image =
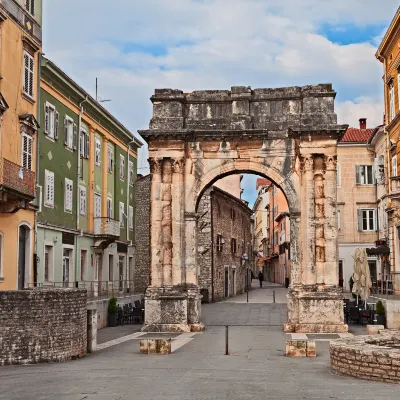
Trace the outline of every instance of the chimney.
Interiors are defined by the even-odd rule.
[[[366,123],[367,119],[365,118],[361,118],[359,119],[360,129],[366,129]]]

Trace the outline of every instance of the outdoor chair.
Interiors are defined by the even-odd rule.
[[[357,324],[361,323],[360,322],[360,311],[358,307],[351,307],[349,310],[349,315],[348,320],[351,321],[355,322]]]
[[[134,303],[135,308],[140,308],[141,304],[142,303],[138,300],[135,300]]]
[[[143,324],[143,316],[141,307],[136,307],[132,309],[132,315],[133,323]]]

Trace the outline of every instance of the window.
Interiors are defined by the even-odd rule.
[[[397,155],[394,155],[392,158],[392,177],[396,177],[398,176],[397,165]]]
[[[47,207],[53,208],[54,206],[54,173],[50,171],[46,170],[45,171],[45,198],[44,205]]]
[[[34,60],[33,56],[28,53],[29,52],[24,51],[24,62],[23,89],[23,93],[30,97],[31,98],[33,98],[34,94]]]
[[[32,170],[32,156],[33,138],[27,134],[23,133],[21,137],[22,139],[22,167],[28,170]]]
[[[120,179],[123,180],[124,180],[125,174],[125,157],[121,155],[120,156]]]
[[[80,186],[80,197],[79,195],[80,200],[79,211],[81,216],[85,216],[86,214],[86,187],[82,186]]]
[[[337,164],[337,172],[336,170],[337,176],[337,186],[340,187],[341,185],[341,173],[340,164]]]
[[[85,277],[87,273],[87,250],[83,250],[82,248],[81,253],[81,268],[80,272],[81,272],[80,280],[83,281],[85,280]]]
[[[132,230],[133,230],[134,224],[134,222],[133,217],[134,219],[133,207],[131,206],[129,206],[129,229]]]
[[[119,204],[119,213],[120,227],[123,228],[124,226],[124,215],[125,213],[124,204],[125,203],[121,202]]]
[[[46,245],[45,248],[44,272],[44,281],[47,282],[52,281],[53,269],[53,246]]]
[[[72,180],[65,178],[65,184],[64,203],[64,211],[67,212],[72,212],[73,196],[73,184]]]
[[[30,14],[33,16],[35,15],[35,7],[34,9],[35,0],[25,0],[25,8],[28,12]]]
[[[113,219],[113,202],[112,198],[107,198],[107,217],[111,219]]]
[[[371,165],[357,165],[356,168],[356,184],[366,185],[368,184],[372,184],[374,183],[373,174],[373,166]]]
[[[70,268],[72,273],[73,258],[72,249],[67,248],[63,248],[63,282],[65,287],[66,287],[70,286],[68,284],[70,280]]]
[[[394,89],[394,85],[391,85],[389,91],[390,108],[389,109],[389,122],[394,118],[395,114],[395,100]]]
[[[343,260],[339,260],[338,271],[338,276],[339,286],[342,287],[343,287],[344,280],[343,277]]]
[[[223,242],[222,235],[218,234],[217,236],[217,240],[216,244],[217,250],[218,252],[222,252],[223,248]]]
[[[231,217],[232,221],[234,221],[236,217],[236,213],[234,208],[231,208]]]
[[[357,209],[358,215],[358,230],[366,232],[371,231],[375,231],[376,229],[376,210],[374,209],[359,209],[358,211]]]
[[[341,210],[338,209],[337,212],[337,221],[338,231],[341,231]]]
[[[236,239],[232,238],[231,241],[231,252],[234,254],[236,254]]]
[[[275,231],[274,234],[274,244],[275,246],[279,244],[278,239],[278,231]]]
[[[109,281],[113,281],[114,279],[114,256],[111,254],[109,254]]]
[[[96,166],[100,166],[101,164],[101,144],[100,140],[96,138],[95,141],[95,162]]]
[[[114,168],[113,151],[113,149],[109,144],[108,149],[108,162],[107,167],[108,173],[112,173]]]
[[[129,183],[132,187],[134,183],[134,171],[133,162],[131,161],[129,161]]]
[[[71,118],[67,116],[65,116],[64,121],[64,145],[70,149],[72,150],[76,150],[77,138],[77,126]]]
[[[80,156],[87,159],[89,158],[90,150],[90,141],[88,131],[87,133],[86,129],[81,129],[80,136]]]
[[[45,117],[44,130],[46,135],[50,138],[54,139],[58,139],[59,114],[56,110],[54,106],[51,104],[46,102],[44,108],[45,106]]]

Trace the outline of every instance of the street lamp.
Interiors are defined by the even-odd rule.
[[[249,298],[248,300],[249,290],[249,278],[248,267],[248,263],[246,263],[249,259],[248,255],[245,252],[242,256],[243,267],[245,264],[246,266],[246,281],[245,279],[246,284],[247,302],[248,304]]]

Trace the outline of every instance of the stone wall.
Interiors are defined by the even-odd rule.
[[[45,362],[59,362],[85,356],[87,351],[87,299],[86,290],[62,289],[60,290],[33,290],[0,292],[0,344],[0,365],[11,364],[21,364]]]
[[[242,257],[243,253],[251,254],[251,227],[250,217],[252,212],[242,201],[214,186],[206,191],[200,201],[198,209],[199,220],[198,225],[198,256],[197,260],[200,270],[199,283],[200,289],[207,289],[209,294],[209,301],[219,301],[232,296],[243,293],[245,289],[245,276],[246,266],[242,266]],[[225,242],[220,250],[217,245],[218,235],[221,235]],[[225,297],[225,282],[226,276],[228,278],[229,292]],[[232,251],[232,239],[236,239],[236,247],[235,252]]]
[[[400,333],[397,331],[385,331],[379,335],[367,336],[360,336],[344,339],[334,340],[330,345],[331,367],[332,372],[361,379],[387,382],[392,383],[400,383]]]
[[[134,277],[134,289],[135,293],[144,293],[150,282],[150,191],[151,179],[150,174],[146,176],[138,179],[137,183],[136,198],[136,222],[135,227],[136,249],[136,261]]]

